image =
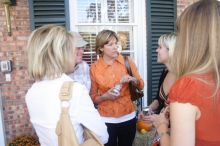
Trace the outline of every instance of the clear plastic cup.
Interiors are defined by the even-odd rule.
[[[145,106],[142,110],[143,114],[146,116],[152,115],[153,113],[152,109],[148,106],[146,108]]]

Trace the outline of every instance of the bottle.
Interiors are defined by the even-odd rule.
[[[121,91],[122,85],[120,84],[116,84],[112,91],[116,94],[120,94],[120,89]]]

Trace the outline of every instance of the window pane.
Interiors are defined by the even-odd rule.
[[[115,5],[116,7],[115,0],[107,0],[107,8],[108,16],[107,14],[108,19],[108,23],[109,22],[115,23],[116,21],[116,9]]]
[[[131,3],[131,0],[117,0],[117,12],[118,16],[117,19],[118,17],[118,22],[121,23],[126,23],[133,22],[133,9],[134,8],[130,7],[134,5]]]
[[[120,47],[119,48],[122,54],[127,55],[134,57],[134,47],[133,28],[134,26],[129,23],[134,23],[134,4],[133,0],[76,0],[77,2],[77,18],[78,23],[77,28],[79,32],[85,40],[89,42],[85,51],[84,52],[84,60],[85,60],[90,64],[96,60],[97,58],[95,50],[95,40],[97,33],[104,29],[109,29],[114,31],[118,34]],[[92,25],[86,25],[81,23],[92,23]],[[116,24],[121,23],[120,26]]]
[[[96,59],[97,61],[97,56],[95,50],[95,43],[96,33],[92,32],[79,31],[79,32],[84,39],[84,40],[88,42],[88,46],[87,44],[85,51],[84,49],[83,61],[84,60],[89,64],[93,63]]]
[[[97,2],[96,4],[96,0],[77,0],[77,11],[78,17],[77,21],[80,23],[100,23],[101,21],[101,4],[102,3],[98,2],[100,0],[97,0]]]
[[[78,20],[77,18],[78,23],[130,23],[134,22],[133,19],[133,4],[131,0],[77,0],[77,8]]]
[[[117,33],[119,40],[119,45],[121,48],[121,54],[128,56],[132,56],[130,57],[134,58],[134,50],[133,43],[132,39],[133,41],[133,36],[132,31],[118,31]]]
[[[79,26],[79,32],[84,39],[89,43],[85,49],[83,59],[87,61],[90,64],[96,60],[97,58],[95,48],[95,41],[97,33],[104,29],[110,29],[114,31],[118,34],[119,40],[119,45],[121,46],[119,50],[120,50],[122,54],[128,55],[132,57],[132,58],[134,57],[133,40],[132,26],[116,26],[109,28],[109,26],[98,26],[100,27],[94,26]]]

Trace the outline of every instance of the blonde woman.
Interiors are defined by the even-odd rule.
[[[166,67],[162,72],[161,76],[160,77],[157,95],[153,100],[153,101],[149,106],[151,111],[156,114],[160,113],[160,111],[168,105],[168,98],[169,92],[176,79],[176,77],[174,73],[171,70],[170,64],[172,57],[175,45],[176,39],[176,35],[172,33],[173,34],[164,34],[159,37],[158,42],[158,48],[156,49],[157,55],[157,62],[160,63],[164,64]],[[139,117],[139,120],[143,120],[145,122],[149,124],[150,123],[157,122],[147,115],[143,115],[143,113],[141,112],[138,117]]]
[[[103,30],[97,35],[96,40],[96,49],[97,53],[101,56],[96,62],[91,65],[91,89],[90,93],[93,100],[96,105],[97,103],[98,110],[101,115],[107,126],[109,135],[109,142],[104,146],[131,146],[135,136],[136,128],[135,108],[133,102],[132,102],[128,84],[130,82],[134,82],[138,88],[143,89],[144,85],[143,81],[140,76],[138,72],[137,68],[133,61],[129,58],[128,58],[134,77],[128,75],[125,65],[123,56],[118,53],[117,42],[118,44],[118,38],[115,32],[110,30]]]
[[[27,105],[31,123],[32,123],[39,138],[40,144],[42,146],[58,146],[58,140],[55,131],[56,126],[59,119],[60,114],[61,110],[61,103],[59,97],[59,92],[62,85],[65,81],[73,81],[67,74],[71,72],[75,63],[76,57],[73,37],[65,28],[61,26],[51,25],[46,25],[39,28],[32,32],[28,42],[28,66],[30,75],[35,81],[34,83],[28,91],[26,95],[26,103]],[[95,133],[96,133],[103,143],[107,143],[108,137],[107,128],[101,118],[98,112],[94,107],[86,87],[76,82],[73,84],[72,97],[70,101],[70,105],[69,112],[71,120],[75,130],[76,135],[80,144],[84,142],[83,133],[83,125]]]
[[[161,109],[168,105],[168,101],[167,100],[169,91],[171,87],[175,81],[176,78],[174,74],[171,70],[170,66],[170,62],[172,57],[175,45],[176,38],[175,34],[163,34],[165,35],[161,35],[158,41],[158,48],[156,49],[157,55],[157,62],[160,63],[164,64],[166,67],[163,71],[160,78],[159,83],[157,95],[153,100],[153,102],[149,105],[151,109],[157,113],[161,111]]]
[[[172,62],[171,65],[178,79],[174,84],[169,93],[170,109],[170,117],[171,127],[170,136],[168,133],[168,123],[163,113],[156,117],[160,122],[154,123],[160,136],[160,142],[161,146],[220,146],[220,67],[220,44],[219,46],[220,38],[219,36],[220,32],[220,2],[215,0],[201,0],[186,8],[177,20],[177,39]]]

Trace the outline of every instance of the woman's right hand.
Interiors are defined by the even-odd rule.
[[[148,124],[151,123],[151,125],[154,121],[155,120],[151,117],[155,114],[149,115],[144,115],[143,112],[140,112],[138,116],[138,120],[142,120],[144,122]]]
[[[114,87],[110,89],[106,92],[100,96],[97,97],[95,101],[96,104],[98,104],[103,101],[108,100],[114,100],[118,98],[120,94],[120,92],[115,92]]]
[[[109,89],[106,93],[105,93],[101,96],[107,100],[113,100],[117,99],[120,94],[120,92],[118,93],[114,92],[114,88]]]
[[[169,122],[169,117],[167,116],[169,113],[169,107],[166,107],[166,108],[162,110],[160,114],[158,114],[150,115],[149,117],[153,124],[153,125],[156,127],[157,131],[161,124],[167,125],[168,128]]]

